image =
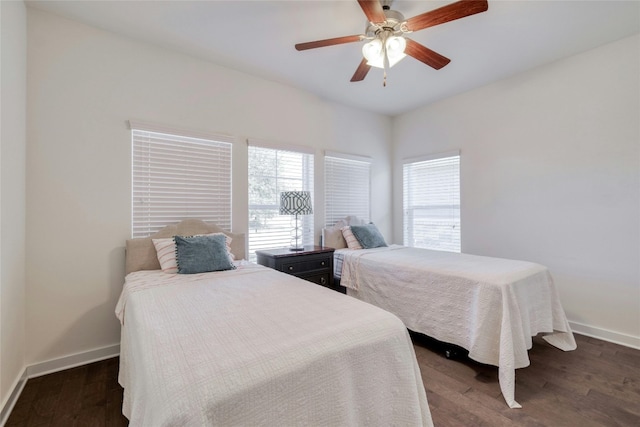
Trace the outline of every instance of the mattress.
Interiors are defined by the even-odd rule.
[[[576,349],[576,344],[548,268],[535,263],[391,245],[384,248],[357,250],[340,250],[338,255],[342,258],[341,285],[347,288],[347,294],[396,314],[409,329],[464,348],[469,351],[469,357],[482,363],[498,366],[500,387],[507,404],[513,408],[521,407],[515,400],[515,370],[529,365],[528,350],[532,345],[532,337],[542,332],[547,342],[565,351]]]
[[[272,425],[432,425],[424,387],[411,342],[405,327],[397,317],[383,310],[328,289],[256,264],[240,262],[237,270],[189,275],[167,274],[157,271],[141,271],[128,274],[116,310],[122,329],[119,382],[124,388],[123,412],[133,426]]]

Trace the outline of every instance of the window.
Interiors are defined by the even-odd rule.
[[[446,251],[461,252],[460,205],[460,156],[458,151],[413,160],[405,161],[403,168],[403,203],[404,225],[404,245]]]
[[[293,217],[279,214],[280,193],[284,191],[311,191],[313,201],[313,188],[314,160],[313,151],[300,148],[277,146],[271,146],[265,143],[257,143],[251,142],[248,149],[249,195],[249,259],[255,261],[255,250],[292,246],[292,233],[295,223]],[[298,216],[302,233],[302,245],[312,245],[314,241],[314,220],[313,215]]]
[[[176,223],[185,218],[195,218],[214,223],[226,230],[231,230],[231,136],[218,136],[207,139],[184,136],[171,131],[131,122],[132,134],[132,237],[146,237],[169,224]]]
[[[325,226],[332,226],[339,220],[349,216],[355,216],[366,221],[370,220],[370,174],[371,164],[369,158],[341,154],[330,152],[325,152]]]

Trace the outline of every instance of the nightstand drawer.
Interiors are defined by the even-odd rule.
[[[330,264],[330,259],[325,257],[309,260],[303,260],[291,262],[282,262],[282,271],[291,274],[296,274],[309,271],[316,270],[320,270],[329,268]]]
[[[311,275],[304,274],[298,276],[298,277],[316,284],[328,287],[332,287],[333,285],[331,282],[331,274],[327,272],[327,273]]]
[[[333,284],[333,264],[334,248],[313,246],[305,248],[303,251],[292,251],[287,248],[279,248],[256,251],[257,262],[260,264],[314,283],[323,286],[336,290]]]

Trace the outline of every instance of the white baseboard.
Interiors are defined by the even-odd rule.
[[[605,329],[595,327],[575,322],[570,321],[570,326],[575,333],[606,341],[640,350],[640,337],[630,335]]]
[[[3,402],[2,408],[0,411],[0,426],[4,426],[8,419],[10,414],[18,400],[26,384],[28,378],[27,373],[27,368],[24,368],[21,376],[17,378],[15,382],[11,388],[12,391],[5,402]]]
[[[118,356],[120,353],[120,345],[117,344],[67,356],[31,365],[27,367],[28,378],[33,378],[67,369],[76,367],[99,361]]]

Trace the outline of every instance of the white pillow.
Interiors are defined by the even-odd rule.
[[[176,249],[175,239],[172,236],[171,238],[151,239],[154,245],[157,253],[157,257],[163,272],[167,273],[176,274],[177,272]]]
[[[176,255],[176,246],[174,237],[169,238],[151,239],[154,245],[157,253],[157,257],[161,267],[161,269],[164,273],[177,274],[178,269]],[[225,235],[226,246],[228,255],[231,262],[233,262],[235,258],[231,251],[231,246],[232,238],[223,233],[212,233],[207,235],[212,235],[221,234]]]
[[[353,234],[350,226],[346,226],[342,228],[342,233],[345,240],[349,249],[353,249],[357,250],[359,249],[363,249],[359,242]]]

